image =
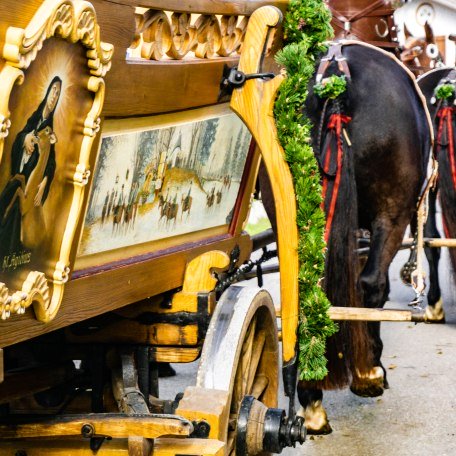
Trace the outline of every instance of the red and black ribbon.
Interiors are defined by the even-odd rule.
[[[456,161],[454,145],[453,119],[456,111],[456,107],[443,107],[438,111],[437,116],[439,118],[439,122],[437,138],[437,153],[438,155],[443,148],[447,148],[448,155],[451,171],[452,180],[454,189],[456,189]]]
[[[347,124],[351,121],[351,117],[345,115],[340,113],[335,113],[330,116],[327,126],[327,133],[329,136],[325,142],[323,150],[324,159],[322,164],[323,176],[322,190],[323,194],[323,205],[325,205],[326,198],[328,197],[328,185],[334,176],[334,183],[330,197],[329,209],[327,213],[325,231],[324,237],[326,242],[328,242],[335,211],[341,178],[343,157],[343,125]],[[335,163],[335,171],[332,171],[333,165]]]

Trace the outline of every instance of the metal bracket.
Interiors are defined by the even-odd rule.
[[[254,79],[264,79],[262,80],[272,79],[275,77],[275,73],[256,73],[246,74],[238,69],[236,66],[231,68],[227,67],[224,69],[224,73],[221,84],[221,90],[225,93],[231,93],[234,88],[239,88],[243,86],[247,80]]]
[[[90,438],[90,450],[96,453],[101,447],[106,440],[111,440],[112,438],[111,436],[103,435],[99,435],[95,434],[94,427],[89,423],[83,425],[81,429],[81,433],[82,437],[86,438]]]

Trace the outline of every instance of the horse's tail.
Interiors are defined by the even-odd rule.
[[[320,162],[323,178],[323,192],[326,221],[325,237],[327,242],[325,273],[325,290],[328,298],[334,307],[361,307],[363,302],[361,289],[358,283],[358,279],[361,267],[357,252],[358,209],[354,158],[350,140],[350,118],[344,114],[340,104],[337,100],[328,107],[328,116],[324,112],[321,124],[320,155]],[[325,389],[333,389],[347,386],[356,368],[360,372],[367,372],[372,366],[372,349],[366,323],[362,322],[339,323],[340,331],[327,341],[328,375],[318,387]]]
[[[439,184],[441,208],[444,233],[446,238],[456,238],[456,110],[451,107],[441,108],[437,116],[436,143],[436,149],[439,166]],[[450,259],[452,264],[453,270],[456,271],[456,248],[449,248]]]

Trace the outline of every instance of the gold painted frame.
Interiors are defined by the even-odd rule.
[[[90,74],[86,88],[93,93],[93,103],[83,123],[83,137],[76,170],[72,177],[73,193],[70,209],[63,234],[59,256],[52,277],[47,278],[43,272],[30,271],[20,290],[11,293],[5,283],[0,283],[0,318],[4,320],[10,317],[12,313],[23,314],[26,308],[33,304],[36,318],[42,322],[48,322],[54,318],[60,306],[63,296],[64,286],[69,277],[70,267],[70,255],[77,225],[81,215],[85,188],[90,174],[89,163],[93,143],[100,126],[100,115],[104,100],[104,82],[103,78],[110,67],[110,63],[113,53],[113,46],[100,41],[100,32],[94,7],[88,2],[83,0],[44,0],[25,29],[12,27],[7,30],[2,54],[5,64],[0,72],[0,161],[3,155],[4,141],[8,134],[11,124],[10,120],[9,101],[14,86],[22,84],[25,78],[25,71],[35,59],[46,40],[52,37],[58,37],[72,43],[80,43],[86,48],[87,64]]]

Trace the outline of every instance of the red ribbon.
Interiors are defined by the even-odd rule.
[[[443,107],[438,111],[437,115],[440,119],[437,138],[437,142],[438,146],[442,146],[442,137],[445,132],[445,126],[448,140],[448,154],[451,168],[451,172],[453,185],[456,190],[456,169],[455,154],[454,145],[453,122],[453,115],[455,111],[455,107]]]
[[[332,130],[335,134],[337,139],[337,167],[333,190],[331,196],[331,201],[329,210],[326,219],[325,233],[324,236],[326,242],[328,242],[332,224],[340,185],[343,156],[343,150],[342,129],[344,124],[348,124],[352,119],[348,116],[339,113],[331,115],[327,127],[328,130]],[[323,167],[324,172],[328,173],[331,160],[331,144],[329,144],[328,149]],[[323,206],[327,195],[328,178],[324,175],[322,188],[323,196]]]

